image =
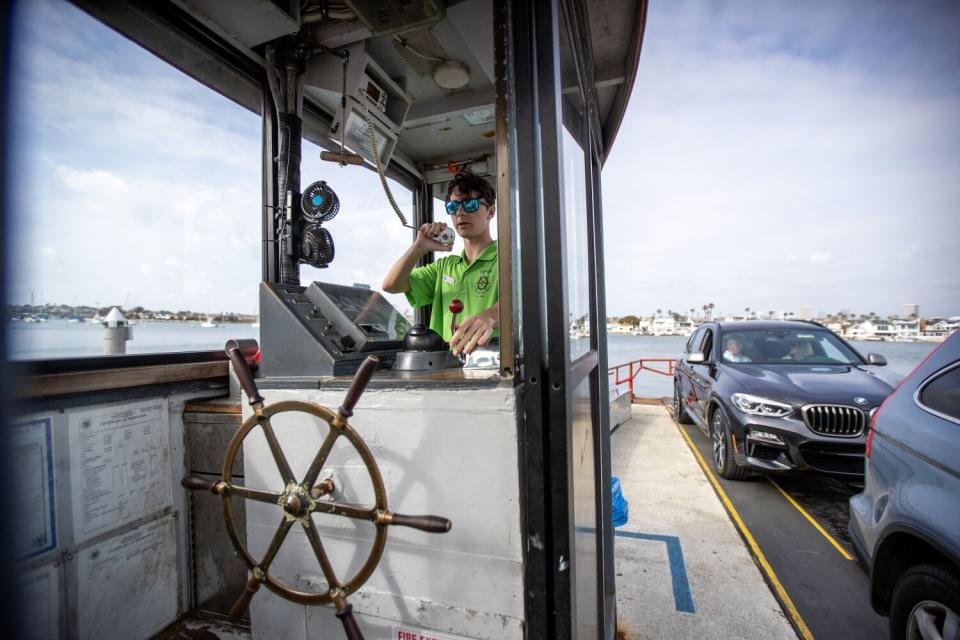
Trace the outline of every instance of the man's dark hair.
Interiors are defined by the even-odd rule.
[[[476,193],[479,198],[486,201],[490,204],[494,204],[496,197],[495,191],[488,181],[481,177],[472,174],[464,173],[458,173],[448,185],[446,200],[449,200],[455,188],[467,197],[472,193]]]

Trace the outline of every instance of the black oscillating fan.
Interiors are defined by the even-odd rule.
[[[327,229],[320,227],[308,227],[302,235],[300,245],[301,260],[305,263],[318,268],[325,268],[334,260],[334,244],[331,234]]]
[[[340,206],[339,199],[336,194],[325,181],[318,181],[309,185],[303,192],[301,200],[301,205],[304,218],[309,224],[318,224],[332,220],[338,214]]]

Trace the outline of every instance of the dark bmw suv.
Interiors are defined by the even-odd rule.
[[[752,470],[772,472],[809,469],[855,480],[862,480],[867,426],[871,414],[895,388],[902,377],[881,367],[887,363],[883,357],[874,353],[865,358],[834,333],[816,323],[799,321],[705,323],[689,339],[677,365],[674,380],[674,414],[680,423],[695,423],[712,439],[713,465],[718,474],[729,479],[742,479]]]

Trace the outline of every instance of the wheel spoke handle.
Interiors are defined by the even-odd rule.
[[[239,622],[250,603],[252,598],[258,591],[264,579],[263,573],[256,567],[252,573],[245,587],[244,591],[229,612],[229,619],[234,622]]]
[[[346,396],[338,411],[342,419],[350,418],[353,414],[353,410],[360,397],[368,384],[379,364],[379,360],[376,356],[370,355],[363,362],[356,373],[347,392]]]
[[[269,504],[278,504],[282,494],[231,484],[225,486],[225,493],[235,495],[246,499]]]
[[[245,359],[244,354],[244,350],[249,351],[251,341],[256,347],[256,342],[251,340],[229,340],[225,345],[225,351],[233,366],[241,385],[248,396],[250,405],[252,406],[263,403],[264,401],[257,388],[252,372]]]
[[[320,501],[314,504],[313,512],[342,516],[354,519],[367,520],[376,522],[377,512],[376,508],[364,507],[359,507],[332,502]]]
[[[327,478],[311,488],[310,492],[312,497],[316,500],[331,493],[336,490],[335,484],[332,478]]]
[[[343,625],[346,636],[348,640],[365,640],[356,621],[352,613],[352,605],[346,603],[343,608],[338,610],[335,615],[340,619]]]
[[[396,526],[404,526],[432,533],[445,533],[451,530],[453,524],[449,519],[438,516],[430,515],[407,515],[387,512],[378,518],[378,524],[384,524]]]
[[[188,475],[181,480],[181,486],[187,489],[197,491],[207,490],[213,493],[219,494],[218,481],[212,481],[202,477],[194,475]]]

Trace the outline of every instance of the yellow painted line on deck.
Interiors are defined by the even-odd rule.
[[[767,476],[768,481],[785,497],[787,501],[801,513],[813,526],[846,560],[853,561],[854,559],[839,543],[836,539],[829,534],[826,530],[773,479]]]
[[[745,540],[769,583],[772,585],[776,596],[786,611],[789,619],[800,637],[804,640],[813,640],[813,636],[792,600],[787,593],[759,546],[721,485],[682,426],[675,422],[676,426],[727,510],[739,531]]]

